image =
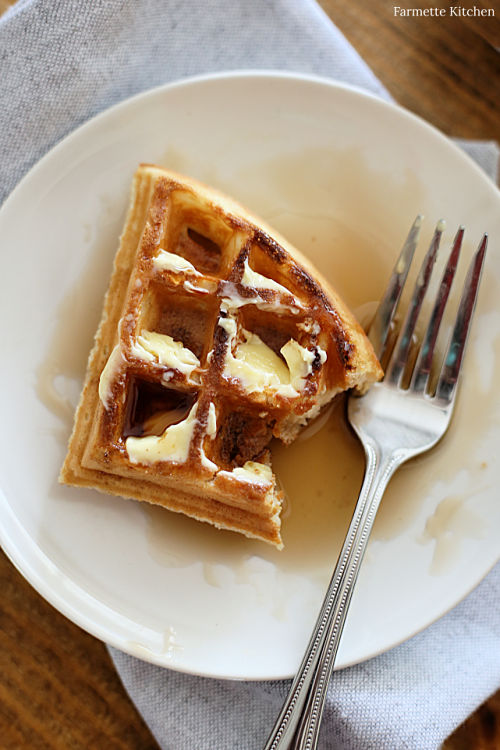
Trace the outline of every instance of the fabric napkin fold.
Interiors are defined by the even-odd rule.
[[[247,68],[285,70],[322,75],[355,85],[387,99],[390,95],[314,0],[92,0],[19,0],[0,21],[0,204],[31,165],[76,126],[115,103],[144,89],[200,73]],[[424,632],[386,654],[335,674],[330,686],[319,747],[341,750],[432,750],[500,684],[500,566],[496,567],[475,591],[456,608]],[[110,652],[124,685],[164,750],[252,750],[263,746],[288,688],[288,682],[238,683],[195,677],[155,667],[110,648]],[[495,143],[463,142],[459,143],[496,182],[499,151]]]

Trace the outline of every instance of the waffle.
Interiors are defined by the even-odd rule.
[[[151,165],[141,165],[134,178],[131,202],[84,385],[60,481],[149,502],[282,547],[280,520],[282,497],[271,468],[268,444],[273,436],[290,443],[306,423],[339,392],[355,387],[364,388],[381,376],[381,370],[365,334],[341,300],[296,249],[233,201],[197,182]]]

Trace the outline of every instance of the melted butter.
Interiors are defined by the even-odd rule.
[[[159,270],[168,270],[177,273],[183,273],[187,272],[193,275],[200,275],[192,263],[177,254],[161,249],[153,260],[154,267]]]
[[[255,334],[248,332],[244,332],[246,339],[237,347],[234,356],[226,358],[226,365],[229,375],[241,379],[248,389],[258,389],[262,386],[279,386],[290,382],[289,370],[281,358]]]
[[[271,279],[258,273],[249,267],[248,259],[246,259],[244,265],[244,272],[240,283],[244,286],[256,289],[267,289],[275,291],[288,296],[292,295],[290,291],[278,283]]]
[[[209,405],[209,409],[208,413],[206,434],[210,437],[214,437],[217,429],[216,414],[215,406],[212,401]]]
[[[186,279],[183,283],[184,289],[188,292],[198,293],[203,294],[209,294],[211,290],[203,286],[197,286],[193,284]]]
[[[99,382],[99,396],[102,403],[107,410],[109,406],[109,400],[112,394],[112,387],[124,364],[124,359],[121,352],[120,346],[119,344],[114,347],[102,371]]]
[[[218,475],[233,478],[240,482],[271,486],[273,483],[273,475],[270,467],[261,463],[252,461],[248,461],[241,467],[237,467],[229,471],[220,471]]]
[[[207,418],[206,436],[212,439],[215,437],[217,429],[216,412],[214,403],[210,401]],[[219,467],[207,457],[202,446],[200,449],[200,459],[202,464],[211,471],[216,472]]]
[[[188,349],[183,346],[182,342],[176,341],[168,335],[144,330],[138,337],[136,341],[133,341],[131,348],[132,354],[138,358],[148,361],[158,360],[160,364],[176,369],[187,376],[191,375],[193,370],[200,365],[198,358]]]
[[[313,351],[303,347],[296,341],[291,339],[280,350],[288,365],[290,382],[293,388],[299,391],[304,387],[307,376],[312,373],[312,367],[317,352],[321,366],[326,361],[327,355],[325,351],[318,347]]]
[[[175,463],[184,463],[187,459],[196,421],[197,403],[192,408],[187,418],[176,424],[169,426],[161,436],[150,435],[145,437],[128,437],[125,442],[127,451],[131,461],[135,463],[151,464],[160,461],[169,461]]]
[[[291,338],[281,349],[282,359],[256,334],[243,330],[244,339],[232,353],[232,342],[237,334],[236,322],[231,318],[220,318],[219,325],[225,329],[229,336],[228,348],[225,359],[224,372],[228,377],[238,379],[249,393],[259,391],[263,388],[270,388],[282,395],[292,397],[297,395],[304,386],[306,377],[312,372],[313,362],[318,352],[321,364],[327,359],[326,353],[318,347],[313,351],[303,347],[296,341]]]
[[[224,373],[227,377],[237,379],[250,394],[263,388],[272,388],[286,395],[294,396],[298,393],[290,384],[290,373],[286,365],[271,348],[266,345],[256,334],[243,330],[244,340],[238,344],[233,354],[233,342],[237,333],[236,321],[231,317],[224,318],[220,317],[218,324],[228,333],[228,341],[224,364]]]

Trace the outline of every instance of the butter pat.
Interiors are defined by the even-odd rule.
[[[289,369],[290,383],[297,390],[301,390],[304,386],[306,377],[311,374],[313,370],[313,363],[318,353],[321,366],[326,361],[327,355],[325,351],[319,347],[315,347],[313,351],[299,345],[297,341],[291,339],[280,350],[287,363]]]
[[[241,467],[237,467],[230,471],[222,471],[218,472],[218,476],[224,476],[230,478],[236,479],[237,481],[265,486],[271,486],[273,483],[273,475],[270,467],[261,463],[252,461],[248,461]]]
[[[250,393],[266,388],[271,388],[289,396],[294,396],[298,393],[290,385],[290,373],[284,361],[255,334],[244,330],[243,334],[246,340],[239,344],[233,355],[231,345],[236,333],[236,323],[232,318],[220,319],[219,324],[223,326],[230,337],[224,365],[224,375],[239,380],[245,389]]]
[[[127,452],[132,463],[152,464],[156,462],[167,461],[175,463],[183,463],[188,459],[190,445],[196,423],[197,402],[183,421],[177,424],[169,426],[161,436],[128,437],[125,442]]]
[[[131,349],[133,355],[139,359],[152,362],[156,360],[161,364],[179,371],[189,377],[194,369],[200,366],[200,362],[193,352],[183,346],[182,342],[176,341],[171,337],[167,335],[148,331],[143,331],[132,344]]]
[[[278,385],[289,383],[289,373],[286,365],[280,357],[255,334],[245,331],[244,334],[247,339],[237,347],[233,363],[233,368],[238,370],[248,377],[246,379],[255,382],[258,386],[259,382],[269,381],[269,385]]]
[[[288,311],[293,314],[297,314],[302,307],[300,303],[290,290],[271,279],[253,270],[246,259],[244,263],[244,271],[239,285],[254,292],[248,296],[243,296],[239,293],[237,283],[222,280],[220,287],[223,307],[227,310],[234,310],[245,305],[252,304],[263,310],[280,311]],[[284,303],[277,300],[267,301],[258,294],[263,290],[270,290],[288,298],[288,302]]]
[[[244,272],[241,280],[241,284],[246,287],[250,287],[258,289],[267,289],[279,292],[288,296],[293,296],[291,292],[286,288],[273,280],[256,272],[249,267],[248,259],[246,259],[244,263]]]
[[[100,377],[98,390],[100,399],[104,407],[107,409],[109,408],[112,391],[112,386],[118,376],[121,369],[125,362],[119,345],[116,345],[110,355],[102,372]]]
[[[211,438],[215,437],[216,432],[217,428],[216,421],[216,415],[215,406],[212,401],[209,406],[206,434]]]
[[[321,366],[326,360],[327,353],[318,346],[311,350],[301,346],[295,339],[290,339],[280,350],[285,361],[281,358],[254,333],[243,330],[244,341],[239,344],[233,354],[233,343],[237,333],[237,325],[234,317],[219,318],[219,324],[226,332],[229,339],[223,370],[225,377],[238,379],[249,394],[268,388],[285,397],[296,397],[304,387],[307,378],[313,371],[313,362],[319,356]]]
[[[206,435],[212,439],[215,437],[217,429],[216,418],[216,413],[214,404],[210,402],[207,421]],[[201,447],[201,463],[207,468],[211,470],[215,473],[219,467],[215,463],[208,459],[204,452],[203,447]]]
[[[190,292],[206,294],[210,293],[210,289],[201,286],[197,286],[193,284],[187,280],[186,279],[183,283],[183,285],[184,289],[188,292]]]
[[[177,273],[188,273],[199,276],[200,274],[190,262],[181,256],[161,249],[153,260],[154,267],[158,270],[168,270]]]

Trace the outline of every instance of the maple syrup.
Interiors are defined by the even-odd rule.
[[[177,424],[186,418],[196,399],[196,395],[167,388],[157,383],[134,379],[129,386],[125,418],[122,434],[123,438],[134,436],[138,437],[154,435],[159,437],[171,425]]]

